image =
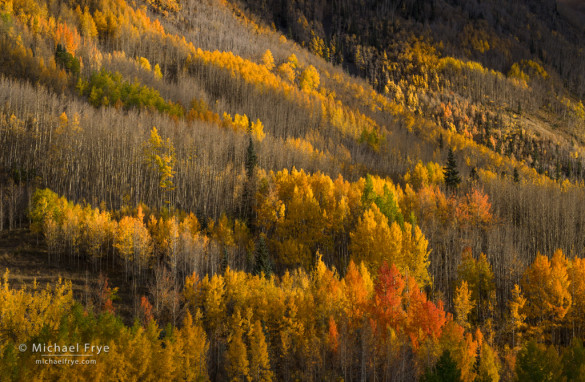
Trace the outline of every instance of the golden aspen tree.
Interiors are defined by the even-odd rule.
[[[170,200],[168,200],[171,191],[175,189],[173,179],[176,172],[174,168],[176,163],[175,150],[170,138],[167,138],[164,142],[155,126],[150,130],[150,138],[145,144],[143,150],[146,163],[149,168],[154,171],[158,179],[158,185],[166,196],[164,203],[168,204],[170,209]]]
[[[306,91],[315,90],[319,87],[320,79],[319,74],[315,67],[309,65],[301,74],[299,81],[299,86],[301,89]]]
[[[269,70],[272,70],[274,67],[274,59],[271,51],[270,50],[266,50],[261,59],[261,63]]]
[[[572,296],[572,306],[568,314],[569,329],[573,332],[573,336],[580,336],[585,325],[585,259],[576,257],[572,259],[568,272],[570,285],[569,289]]]
[[[136,60],[139,66],[144,69],[148,71],[151,71],[151,65],[148,59],[144,57],[138,57]]]
[[[111,221],[109,213],[105,211],[100,212],[97,208],[94,210],[89,209],[86,214],[85,228],[84,232],[86,248],[88,254],[93,261],[97,261],[102,258],[107,249],[107,245],[113,240],[114,230],[115,230],[114,223]]]
[[[344,280],[344,291],[345,299],[344,314],[347,318],[351,328],[357,328],[360,324],[363,317],[367,309],[368,300],[371,293],[371,288],[369,291],[365,280],[364,280],[360,271],[353,261],[354,260],[350,260]],[[369,276],[369,272],[365,275]],[[366,268],[363,269],[367,272]]]
[[[207,356],[209,345],[206,334],[199,321],[199,316],[195,322],[189,311],[183,322],[183,326],[179,332],[178,341],[180,345],[179,356],[181,358],[182,370],[180,377],[186,381],[192,381],[209,380],[207,369]]]
[[[80,28],[81,33],[83,37],[91,39],[97,37],[98,33],[97,28],[92,16],[87,7],[85,7],[83,13],[79,10]]]
[[[385,260],[390,264],[395,264],[400,267],[406,265],[401,261],[402,247],[402,231],[395,221],[389,228],[386,216],[383,215],[374,203],[371,208],[364,212],[363,216],[359,220],[353,232],[350,233],[351,242],[350,245],[350,251],[352,255],[352,259],[357,262],[363,261],[372,271],[378,268]]]
[[[163,75],[160,67],[159,64],[155,64],[153,71],[153,74],[156,80],[161,80],[163,77]]]
[[[236,131],[247,132],[250,125],[250,123],[249,119],[246,114],[241,115],[236,113],[234,116],[233,124]]]
[[[11,341],[18,343],[23,343],[40,334],[44,326],[49,330],[58,330],[63,313],[69,310],[73,303],[73,296],[70,282],[64,282],[59,278],[57,283],[52,287],[48,286],[42,290],[35,282],[30,290],[25,288],[17,289],[11,288],[8,281],[9,273],[7,269],[3,276],[0,288],[0,314],[3,318],[0,322],[0,343]]]
[[[521,332],[525,326],[526,315],[523,313],[526,305],[526,300],[523,296],[522,292],[519,285],[515,283],[512,293],[511,297],[508,303],[509,309],[509,313],[510,327],[512,334],[512,345],[514,349],[517,343],[517,339],[521,338]]]
[[[454,307],[456,316],[456,320],[458,324],[462,326],[464,329],[469,330],[470,326],[468,317],[473,307],[474,303],[471,297],[471,291],[469,291],[467,281],[462,281],[455,291],[454,303]]]
[[[251,123],[251,127],[250,132],[254,138],[261,142],[263,141],[266,135],[264,131],[264,127],[262,123],[258,118],[256,121]]]
[[[287,59],[287,63],[290,64],[293,69],[297,69],[299,66],[299,62],[295,54],[293,52]]]
[[[197,218],[193,213],[189,213],[180,223],[182,233],[183,232],[187,232],[191,235],[195,235],[199,232],[201,228],[201,224],[200,224],[198,219]]]
[[[206,325],[213,332],[217,330],[222,326],[225,315],[225,285],[224,278],[220,275],[215,274],[210,278],[206,275],[201,282],[201,289],[203,293],[202,302],[206,313],[205,317]]]
[[[485,340],[481,341],[480,350],[479,356],[480,356],[479,362],[479,366],[477,371],[478,377],[474,380],[476,381],[479,379],[484,381],[488,381],[499,382],[500,378],[500,368],[501,368],[498,354],[496,350]]]
[[[153,369],[150,374],[151,377],[160,381],[166,381],[177,380],[182,373],[180,367],[181,367],[179,354],[177,354],[181,349],[178,345],[175,339],[175,331],[173,327],[170,327],[162,340],[154,339],[153,343],[154,351],[154,355],[152,363]]]
[[[329,326],[328,333],[327,341],[329,348],[329,350],[334,353],[338,353],[339,343],[339,333],[337,325],[333,316],[330,316],[329,319],[328,328]]]
[[[258,203],[258,220],[268,229],[276,231],[270,243],[275,249],[281,263],[289,265],[302,265],[308,268],[314,261],[317,250],[330,251],[332,246],[332,235],[327,234],[331,231],[333,222],[330,217],[330,213],[326,208],[328,202],[326,195],[321,195],[314,182],[317,175],[310,176],[304,170],[299,171],[293,168],[292,173],[284,170],[276,174],[271,174],[272,187],[260,193],[260,199]]]
[[[151,214],[148,221],[147,226],[152,239],[154,250],[158,255],[166,260],[168,258],[169,248],[169,236],[170,226],[169,224],[170,220],[162,217],[158,219],[153,215]]]
[[[312,31],[311,34],[311,39],[309,43],[309,50],[316,55],[323,58],[328,59],[327,50],[324,41]]]
[[[133,219],[132,236],[132,249],[134,253],[133,258],[137,266],[138,274],[141,275],[149,266],[150,259],[152,255],[152,242],[151,237],[146,227],[143,222],[144,217],[141,206],[139,206],[137,217]]]
[[[146,328],[138,327],[134,333],[128,333],[128,341],[122,341],[121,352],[123,354],[121,358],[127,360],[125,374],[123,374],[125,379],[137,379],[135,380],[145,379],[149,376],[154,375],[155,371],[154,360],[157,354],[158,340],[160,331],[155,321],[153,319]]]
[[[72,205],[65,209],[63,216],[63,223],[61,227],[62,235],[71,256],[77,256],[79,252],[79,246],[81,238],[82,213],[81,208],[77,205]]]
[[[431,276],[429,275],[428,268],[430,264],[428,245],[428,241],[418,226],[405,222],[402,234],[402,249],[403,253],[400,258],[399,266],[402,267],[403,272],[408,272],[408,275],[414,277],[417,282],[420,286],[431,285]],[[398,229],[398,223],[393,222],[393,226],[396,225]]]
[[[419,161],[412,170],[407,172],[404,177],[404,182],[411,184],[413,188],[417,190],[425,186],[434,185],[440,185],[444,180],[443,166],[435,162],[428,162],[426,165]]]
[[[272,373],[270,369],[270,363],[267,345],[261,322],[257,319],[250,329],[248,336],[250,344],[249,349],[249,376],[252,380],[257,381],[268,382],[272,381]]]
[[[317,258],[311,277],[312,288],[311,292],[316,306],[313,310],[315,316],[324,320],[325,320],[334,313],[336,306],[342,302],[342,286],[335,269],[329,269],[323,261],[321,254],[317,251]]]
[[[524,273],[522,280],[522,286],[527,302],[525,309],[527,317],[530,321],[530,330],[536,334],[542,334],[559,326],[571,307],[572,299],[570,292],[570,282],[567,268],[568,262],[561,250],[557,250],[550,261],[546,256],[538,254],[534,262]]]
[[[471,313],[471,322],[482,324],[492,315],[495,305],[495,290],[494,275],[486,256],[482,253],[477,260],[472,255],[471,248],[465,248],[462,255],[462,260],[457,270],[458,278],[458,282],[467,281],[469,290],[471,293],[471,299],[474,301],[475,305]]]
[[[225,357],[226,359],[225,369],[229,380],[233,382],[246,381],[249,376],[250,371],[246,345],[245,344],[242,338],[243,333],[241,328],[237,327],[233,331],[231,335]]]
[[[283,80],[287,81],[291,84],[294,84],[296,77],[296,73],[293,67],[290,63],[284,63],[280,65],[279,65],[277,69],[277,71],[279,75]]]
[[[235,245],[234,238],[234,233],[232,227],[232,223],[229,219],[225,213],[222,213],[217,223],[211,226],[210,230],[212,233],[212,237],[220,243],[222,247],[232,247]]]
[[[133,253],[134,255],[133,246],[133,233],[134,223],[133,218],[126,216],[118,222],[114,238],[114,247],[118,252],[119,256],[121,257],[125,264],[125,268],[126,274],[128,274],[130,265],[134,260]]]

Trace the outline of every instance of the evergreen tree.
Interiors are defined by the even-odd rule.
[[[476,181],[480,179],[479,178],[476,167],[473,167],[470,173],[470,177],[472,181]]]
[[[449,351],[447,350],[442,353],[434,368],[435,369],[430,369],[422,376],[421,381],[424,382],[454,382],[461,381],[461,372],[457,366],[456,362],[452,358]]]
[[[558,355],[556,351],[552,346],[547,349],[544,345],[536,343],[535,341],[529,341],[519,352],[517,356],[516,367],[517,380],[520,382],[528,381],[532,382],[543,381],[557,381],[561,380],[562,366]]]
[[[226,270],[229,264],[229,255],[226,247],[223,250],[223,256],[222,256],[220,265],[222,273],[224,273]]]
[[[453,150],[449,148],[448,156],[446,165],[444,169],[444,178],[447,189],[452,191],[456,190],[461,182],[454,155]]]
[[[66,50],[67,49],[60,44],[57,44],[55,55],[55,62],[61,69],[65,69],[67,73],[72,73],[75,75],[79,74],[80,70],[80,64],[79,60]]]
[[[517,168],[514,168],[513,175],[513,180],[515,183],[519,183],[520,179],[519,178],[519,174]]]
[[[572,342],[570,347],[566,349],[564,353],[562,358],[563,368],[563,374],[567,381],[572,381],[583,380],[583,377],[585,377],[585,348],[582,341],[578,338],[574,338]]]
[[[249,227],[254,229],[253,218],[254,207],[256,187],[255,170],[257,163],[257,157],[251,133],[250,133],[248,146],[246,154],[245,163],[246,174],[247,178],[244,186],[242,216],[247,222]],[[251,132],[251,121],[250,123],[249,132]]]
[[[263,272],[268,277],[272,272],[272,267],[269,254],[264,235],[261,235],[259,240],[257,246],[255,257],[255,263],[253,271],[254,274],[257,275],[261,274]]]
[[[251,134],[249,137],[249,142],[246,155],[245,164],[246,172],[248,179],[252,178],[254,174],[254,171],[257,165],[257,156],[254,145],[253,140]]]

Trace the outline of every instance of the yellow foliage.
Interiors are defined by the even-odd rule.
[[[271,70],[273,69],[275,65],[273,56],[270,50],[266,50],[261,59],[262,64],[269,70]]]
[[[313,90],[318,88],[320,83],[319,72],[318,74],[317,70],[311,65],[305,69],[302,73],[299,81],[299,85],[302,90]]]
[[[538,254],[534,262],[524,273],[522,281],[522,288],[524,291],[527,302],[525,309],[526,315],[534,323],[531,329],[535,334],[540,334],[561,324],[572,304],[572,297],[570,293],[570,280],[568,274],[568,261],[561,250],[557,250],[550,261],[546,256]]]
[[[531,60],[524,60],[513,64],[509,72],[508,73],[508,77],[517,79],[522,81],[527,82],[538,77],[542,79],[547,79],[549,76],[545,69],[537,63]]]
[[[368,265],[371,270],[376,270],[385,260],[389,264],[397,264],[400,260],[402,249],[402,233],[397,224],[393,224],[392,227],[388,226],[387,219],[380,211],[375,204],[371,208],[364,212],[357,225],[354,231],[350,234],[351,240],[350,250],[352,254],[352,259],[357,262],[363,262]]]
[[[161,71],[160,67],[157,63],[154,68],[153,72],[155,79],[160,80],[162,79],[163,75]]]
[[[273,372],[270,369],[270,362],[267,344],[265,338],[262,326],[259,320],[256,320],[250,329],[249,337],[250,341],[250,356],[249,371],[250,377],[255,381],[268,382],[272,381]]]
[[[279,75],[282,79],[287,81],[291,84],[295,83],[296,73],[294,69],[290,63],[284,63],[280,65],[279,65],[277,70]]]
[[[257,140],[261,142],[265,137],[266,135],[264,132],[264,128],[262,123],[258,118],[256,121],[251,123],[251,133]]]
[[[471,298],[471,291],[469,291],[467,281],[462,281],[455,291],[454,302],[453,300],[457,323],[467,330],[470,328],[468,316],[472,309],[474,304],[473,300]]]
[[[151,67],[150,63],[147,58],[142,57],[138,57],[137,60],[137,61],[141,68],[142,68],[148,71],[151,71]]]
[[[293,69],[297,69],[299,66],[299,62],[295,54],[293,53],[287,58],[287,62]]]
[[[440,185],[443,181],[444,175],[443,171],[443,167],[439,164],[435,162],[428,162],[425,166],[420,160],[416,165],[412,171],[412,174],[410,170],[405,174],[404,179],[405,182],[411,184],[415,189],[419,189],[426,186],[433,185]]]
[[[8,278],[8,270],[3,277],[2,287],[0,291],[0,329],[0,343],[12,342],[17,344],[24,343],[41,334],[43,328],[53,331],[58,330],[63,314],[70,309],[73,303],[73,295],[71,282],[63,282],[60,278],[54,287],[48,286],[44,289],[39,289],[35,281],[32,289],[23,288],[16,290],[9,287]]]

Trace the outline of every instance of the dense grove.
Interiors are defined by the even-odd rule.
[[[550,8],[528,1],[499,8],[486,1],[472,6],[459,1],[299,2],[244,1],[0,0],[0,232],[30,229],[49,264],[87,270],[96,276],[93,290],[80,299],[66,280],[55,285],[13,288],[7,271],[0,292],[0,380],[342,380],[575,380],[583,377],[585,308],[585,239],[584,134],[582,51],[576,49],[584,36]],[[18,345],[45,342],[64,344],[78,341],[111,346],[96,365],[58,369],[35,364],[34,355],[18,351]],[[132,317],[120,316],[118,289],[106,276],[112,268],[121,269],[128,284]],[[518,29],[531,27],[538,40],[511,37]],[[520,26],[500,29],[515,14],[526,14]],[[247,11],[264,13],[262,21]]]

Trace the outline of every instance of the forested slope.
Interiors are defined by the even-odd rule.
[[[327,2],[123,0],[1,0],[0,15],[0,230],[30,229],[49,264],[89,271],[98,285],[91,298],[75,299],[69,283],[15,290],[8,272],[0,294],[0,376],[10,380],[69,378],[127,380],[425,380],[457,374],[464,381],[524,378],[527,372],[572,379],[581,371],[584,313],[582,285],[585,215],[583,32],[558,13],[554,3],[528,2]],[[51,341],[65,343],[80,339],[112,347],[95,367],[56,369],[34,364],[34,354],[17,352],[17,345]],[[124,274],[129,297],[117,301],[118,290],[106,278],[113,268]],[[135,319],[116,316],[122,302]],[[538,358],[547,360],[539,372],[529,365]]]

